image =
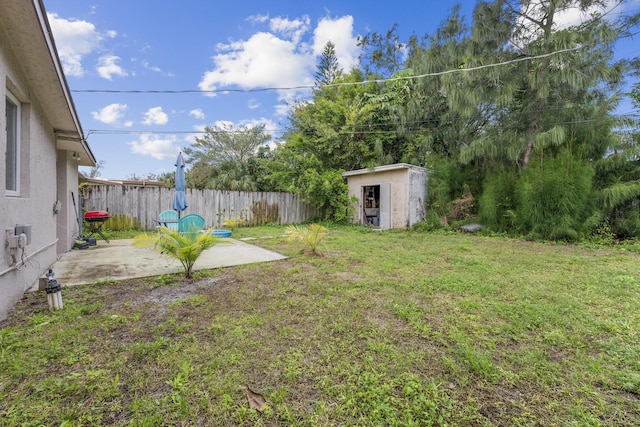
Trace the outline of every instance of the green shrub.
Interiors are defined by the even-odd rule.
[[[575,241],[579,239],[584,229],[584,223],[594,213],[594,206],[592,196],[592,180],[594,172],[591,166],[586,162],[571,156],[569,152],[561,152],[554,158],[536,158],[527,168],[523,170],[516,184],[517,222],[522,231],[543,239]]]
[[[480,194],[481,170],[473,165],[465,165],[461,164],[452,158],[446,158],[435,155],[429,158],[428,162],[425,166],[429,169],[429,177],[427,205],[429,210],[435,211],[438,217],[446,216],[448,220],[452,218],[453,201],[459,198],[466,193],[470,193],[475,196]]]
[[[316,224],[312,224],[309,226],[304,226],[292,225],[286,228],[285,233],[290,241],[296,240],[304,242],[312,255],[320,255],[318,248],[328,233],[328,229],[322,225]]]
[[[166,227],[160,227],[158,234],[150,234],[146,233],[135,237],[134,241],[134,245],[140,247],[150,247],[165,255],[178,260],[184,268],[185,278],[191,278],[193,266],[195,262],[204,251],[214,246],[220,240],[215,236],[208,232],[199,232],[195,229],[191,232],[182,234],[175,230],[172,230]]]
[[[427,232],[436,230],[444,228],[441,222],[440,218],[436,212],[432,210],[428,210],[425,217],[425,220],[416,223],[411,227],[412,231],[423,232]]]
[[[320,172],[313,169],[307,169],[303,174],[299,181],[300,186],[306,202],[316,207],[321,211],[323,218],[338,222],[343,222],[352,215],[350,204],[354,201],[349,199],[348,194],[348,187],[342,177],[341,171],[337,170],[328,170]]]
[[[610,225],[608,218],[604,218],[594,227],[591,230],[587,240],[591,243],[599,245],[610,245],[614,243],[616,239],[616,235],[613,229]]]
[[[483,192],[479,200],[479,211],[481,222],[494,231],[514,231],[516,215],[515,210],[515,184],[517,179],[515,171],[506,170],[502,170],[486,177],[484,181]]]

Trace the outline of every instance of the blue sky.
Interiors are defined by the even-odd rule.
[[[219,124],[263,124],[277,137],[287,126],[287,101],[309,96],[310,90],[278,90],[205,94],[196,91],[204,90],[284,88],[313,85],[313,75],[322,49],[329,39],[336,45],[336,53],[343,68],[348,69],[356,63],[358,55],[357,37],[373,31],[386,33],[395,23],[402,38],[434,32],[449,14],[454,3],[445,1],[406,0],[401,3],[353,0],[281,1],[229,1],[187,0],[183,1],[115,0],[44,0],[57,47],[85,135],[97,159],[105,162],[100,177],[118,179],[173,171],[177,152],[188,146],[204,127]],[[618,47],[618,57],[637,56],[636,40],[627,40]],[[195,91],[188,93],[87,93],[82,90],[149,91]],[[461,1],[463,15],[470,17],[475,0]],[[640,0],[632,0],[620,11],[640,9]],[[568,13],[564,19],[569,23],[578,19],[577,15]]]

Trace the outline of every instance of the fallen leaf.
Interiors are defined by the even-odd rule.
[[[249,407],[258,411],[259,412],[263,412],[266,401],[264,397],[261,394],[253,392],[249,387],[246,387],[246,391],[247,397],[249,403]]]

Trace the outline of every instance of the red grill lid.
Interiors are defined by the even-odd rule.
[[[89,211],[85,212],[84,217],[86,219],[104,219],[109,218],[109,213],[106,211]]]

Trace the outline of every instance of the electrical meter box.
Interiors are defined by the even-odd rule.
[[[19,237],[22,233],[26,235],[26,243],[27,245],[31,244],[31,225],[21,224],[16,224],[14,234]]]

